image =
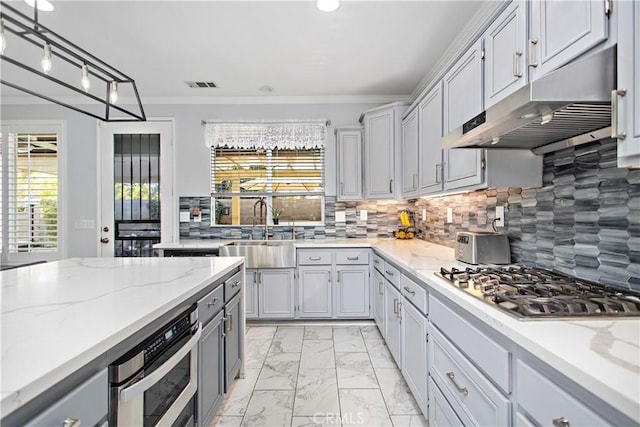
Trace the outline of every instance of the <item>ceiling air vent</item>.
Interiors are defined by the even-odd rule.
[[[191,88],[217,88],[217,86],[215,82],[194,81],[186,81],[185,83]]]

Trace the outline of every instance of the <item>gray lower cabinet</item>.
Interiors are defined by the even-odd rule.
[[[256,269],[246,269],[245,297],[245,314],[247,319],[251,319],[258,318],[259,314],[258,307],[258,284],[257,280],[258,270]]]
[[[400,307],[401,303],[401,296],[399,291],[387,280],[385,283],[384,307],[385,315],[385,337],[386,343],[395,361],[399,368],[402,368],[401,349],[401,311]]]
[[[215,317],[204,326],[202,336],[199,343],[198,352],[198,425],[205,426],[210,425],[215,415],[216,411],[224,396],[224,339],[223,324],[224,312],[220,311]]]
[[[332,317],[332,276],[331,265],[326,266],[302,266],[298,267],[298,317],[303,318],[328,318]]]
[[[228,391],[231,383],[238,374],[242,363],[240,352],[240,347],[243,334],[241,322],[242,313],[240,311],[240,303],[241,295],[237,295],[230,301],[225,304],[223,326],[224,332],[225,370],[225,391]]]
[[[372,287],[373,287],[374,317],[377,326],[383,338],[386,338],[385,317],[385,279],[381,272],[374,268]]]
[[[419,311],[407,300],[404,298],[402,303],[401,342],[402,373],[419,406],[425,415],[428,413],[427,396],[427,376],[428,372],[427,335],[427,328],[428,322],[426,316]]]
[[[463,427],[464,425],[460,420],[443,395],[434,381],[430,378],[428,382],[428,391],[430,398],[430,403],[428,413],[429,427]]]
[[[257,272],[259,302],[258,307],[259,318],[294,318],[295,314],[294,285],[294,269],[262,269]]]
[[[108,413],[108,380],[107,369],[104,369],[89,379],[44,411],[40,413],[28,423],[24,425],[32,427],[74,425],[72,422],[77,421],[78,425],[89,426],[101,425],[106,421]]]
[[[367,318],[370,316],[369,303],[369,266],[351,266],[337,265],[336,270],[336,317],[342,317],[351,318],[362,317]]]

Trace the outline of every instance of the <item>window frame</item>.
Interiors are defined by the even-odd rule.
[[[285,219],[278,224],[274,224],[271,215],[266,214],[266,225],[272,227],[313,226],[325,226],[326,181],[326,147],[320,147],[322,160],[321,168],[322,174],[322,185],[323,191],[315,193],[307,192],[280,192],[236,192],[218,193],[213,190],[215,186],[213,176],[214,170],[216,149],[221,147],[212,146],[210,149],[210,161],[209,186],[211,191],[210,196],[211,213],[210,218],[210,227],[241,227],[254,226],[251,224],[217,224],[215,221],[215,207],[216,199],[237,197],[244,198],[265,198],[267,213],[272,211],[273,201],[273,197],[304,196],[316,196],[320,198],[320,205],[321,216],[318,221],[292,221],[289,219]],[[273,173],[267,173],[267,180],[273,179]],[[255,150],[247,148],[247,149],[238,148],[235,150],[244,151]],[[272,150],[266,147],[264,152]]]
[[[9,160],[6,155],[2,155],[2,214],[0,219],[2,223],[1,250],[0,259],[2,263],[25,263],[37,261],[53,261],[66,258],[67,254],[67,231],[66,222],[67,218],[66,211],[67,204],[66,191],[67,187],[66,174],[66,121],[56,120],[9,120],[0,122],[0,130],[3,140],[3,145],[8,142],[8,133],[32,134],[43,133],[57,133],[57,174],[58,178],[57,199],[57,250],[49,252],[9,252],[9,233],[9,203],[8,182],[9,170],[8,166]]]

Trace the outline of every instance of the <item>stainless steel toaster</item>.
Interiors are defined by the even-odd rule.
[[[457,260],[475,265],[480,264],[507,264],[511,263],[510,247],[507,234],[488,232],[458,232],[456,235],[455,252],[455,256]]]

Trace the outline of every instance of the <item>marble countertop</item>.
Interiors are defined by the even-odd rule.
[[[233,257],[203,258],[77,258],[0,272],[1,297],[0,322],[2,326],[1,343],[1,371],[0,406],[2,417],[7,415],[161,316],[243,263],[243,259]]]
[[[455,288],[434,274],[442,266],[463,268],[469,265],[455,261],[453,248],[442,246],[419,240],[382,239],[304,240],[296,241],[295,246],[301,248],[326,247],[371,247],[442,295],[449,299],[490,327],[502,334],[530,353],[539,358],[632,419],[640,421],[640,319],[628,319],[612,318],[608,319],[546,320],[519,320]],[[209,243],[216,244],[229,242],[224,240]]]

